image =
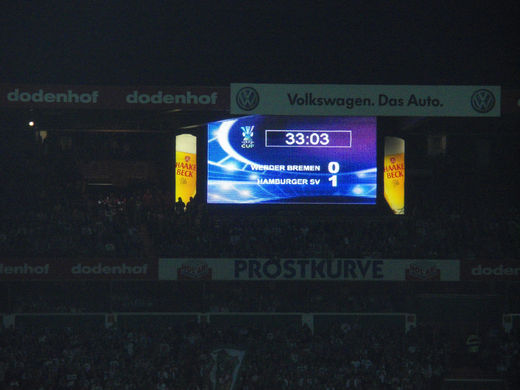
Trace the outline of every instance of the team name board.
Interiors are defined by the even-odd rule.
[[[375,205],[377,190],[376,134],[377,122],[375,117],[315,117],[263,116],[256,115],[208,123],[208,149],[207,200],[209,204],[340,204]]]
[[[256,281],[276,280],[280,281],[303,280],[332,281],[336,280],[367,281],[459,281],[460,264],[458,260],[394,260],[372,259],[322,259],[318,258],[308,259],[164,259],[159,259],[159,280],[233,280]]]
[[[304,84],[255,84],[231,83],[230,105],[232,114],[296,115],[345,116],[427,116],[450,117],[501,116],[500,108],[501,90],[500,86],[430,86],[408,85],[326,85]]]

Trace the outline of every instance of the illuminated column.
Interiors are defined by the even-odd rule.
[[[196,136],[188,134],[183,134],[176,136],[176,152],[175,175],[175,201],[180,197],[184,203],[188,203],[190,197],[194,197],[196,193],[196,187],[197,179],[196,175],[197,171],[196,152]]]
[[[395,214],[404,215],[405,211],[405,143],[404,139],[395,137],[385,137],[384,158],[384,195],[388,204]]]

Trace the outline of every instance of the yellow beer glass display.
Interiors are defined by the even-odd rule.
[[[405,213],[405,143],[404,139],[396,137],[385,137],[384,158],[384,196],[388,204],[395,214],[404,215]]]
[[[190,200],[190,197],[194,197],[196,193],[197,173],[196,144],[196,136],[188,134],[181,134],[176,137],[175,183],[175,198],[176,202],[180,197],[185,204]]]

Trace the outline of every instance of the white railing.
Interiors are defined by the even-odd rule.
[[[417,316],[412,313],[386,313],[372,312],[368,313],[322,312],[314,313],[292,312],[118,312],[108,313],[104,312],[84,313],[63,313],[25,313],[3,314],[3,321],[4,328],[16,327],[20,322],[24,322],[28,319],[36,318],[54,320],[60,322],[59,318],[76,320],[83,318],[101,317],[100,322],[104,318],[104,327],[110,327],[118,324],[123,324],[133,317],[137,318],[148,317],[152,319],[161,317],[166,320],[177,319],[194,320],[200,322],[217,324],[224,319],[230,319],[238,324],[252,317],[256,318],[259,322],[263,319],[272,322],[277,320],[298,321],[300,325],[307,325],[313,333],[317,322],[324,321],[344,320],[356,318],[363,321],[378,320],[386,321],[392,317],[403,322],[399,325],[406,333],[417,324]]]

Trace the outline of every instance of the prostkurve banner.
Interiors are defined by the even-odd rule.
[[[32,85],[0,84],[0,107],[25,108],[29,107],[40,108],[49,108],[98,109],[143,109],[160,110],[177,109],[193,111],[206,111],[210,110],[229,111],[229,87],[197,86],[94,86],[80,85]]]
[[[453,117],[499,117],[501,113],[501,90],[500,86],[400,85],[360,85],[276,84],[232,83],[230,97],[231,114],[294,115],[331,116],[390,116]]]
[[[297,281],[301,280],[332,281],[336,280],[363,281],[458,281],[460,273],[460,260],[444,260],[346,259],[299,258],[281,259],[265,259],[261,258],[251,259],[219,259],[209,258],[205,259],[185,258],[160,258],[158,276],[160,280],[223,280],[264,281],[268,280],[281,281]]]
[[[157,280],[158,275],[157,270],[157,259],[75,259],[67,258],[63,259],[29,258],[24,259],[6,259],[0,260],[0,281],[33,280]]]
[[[464,280],[498,280],[496,281],[505,280],[520,281],[520,265],[518,260],[472,260],[470,261],[465,261],[461,262],[461,279]]]

